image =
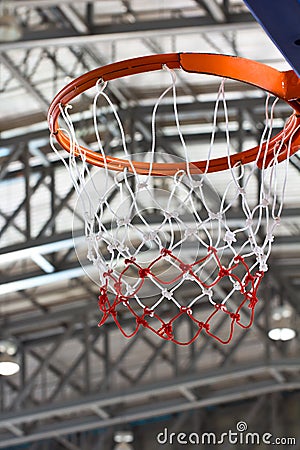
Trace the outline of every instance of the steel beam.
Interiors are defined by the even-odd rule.
[[[32,277],[26,277],[22,279],[1,284],[0,289],[0,295],[5,295],[9,293],[13,293],[20,290],[31,289],[35,287],[44,286],[48,284],[56,283],[60,281],[82,276],[86,276],[85,270],[91,270],[95,268],[91,265],[84,268],[79,265],[76,267],[71,269],[58,271],[51,273],[43,275]]]
[[[200,102],[185,102],[178,105],[182,124],[186,121],[196,117],[199,122],[211,115],[214,108],[214,101],[202,101]],[[236,114],[240,108],[246,108],[250,110],[252,114],[255,113],[255,119],[260,122],[264,121],[265,111],[263,99],[251,98],[236,99],[228,100],[227,105],[229,115]],[[45,144],[48,148],[49,136],[49,131],[44,121],[44,129],[30,132],[26,132],[20,135],[14,135],[8,138],[0,138],[0,147],[9,147],[14,145],[23,144],[23,142],[36,141],[39,143],[39,147],[42,147],[41,140],[44,139]],[[119,110],[120,118],[131,116],[133,121],[139,124],[140,117],[143,117],[144,122],[148,117],[151,121],[151,115],[154,107],[150,105],[141,105],[137,102],[134,107],[130,106],[126,107],[126,110]],[[158,120],[162,117],[172,117],[173,115],[170,105],[161,104],[157,113]],[[91,125],[91,121],[79,119],[74,121],[74,126],[79,130],[83,129],[87,130]],[[126,104],[126,100],[124,94],[112,84],[112,93],[119,101]],[[286,104],[281,103],[278,107],[278,113],[287,117],[291,112],[290,107]],[[151,139],[151,129],[141,127],[139,130],[146,139]],[[199,138],[199,141],[211,137],[208,133],[204,133],[199,132],[194,136]],[[257,130],[254,123],[252,130],[247,130],[248,133],[252,133],[256,136]],[[108,121],[114,117],[108,113],[107,118]],[[32,123],[26,123],[29,127]],[[164,125],[161,124],[162,130]],[[23,121],[22,126],[25,126]]]
[[[197,4],[204,7],[212,18],[218,23],[222,23],[226,21],[226,16],[222,7],[215,1],[217,0],[196,0]]]
[[[66,329],[64,333],[56,340],[49,351],[44,355],[44,358],[37,369],[35,371],[30,377],[30,380],[27,380],[23,389],[19,392],[17,397],[12,405],[12,409],[15,410],[19,408],[22,403],[31,393],[33,389],[35,382],[41,371],[48,363],[57,350],[68,337],[72,334],[74,325],[69,324]]]
[[[1,53],[0,49],[0,62],[11,72],[12,76],[16,78],[20,83],[32,96],[38,103],[43,111],[47,113],[49,106],[47,101],[31,82],[30,82],[26,76],[21,73],[19,69],[15,65],[11,59],[7,54]]]
[[[203,16],[195,17],[186,17],[166,19],[160,19],[152,21],[141,21],[133,23],[118,23],[111,25],[98,25],[93,27],[93,34],[84,36],[77,33],[62,29],[42,30],[25,34],[22,40],[18,41],[0,44],[0,52],[18,48],[31,48],[36,47],[38,41],[39,47],[83,45],[100,42],[116,41],[120,39],[134,39],[156,36],[170,36],[179,34],[189,34],[198,33],[200,29],[202,33],[215,32],[223,32],[235,30],[259,29],[258,25],[253,19],[250,13],[241,13],[239,14],[233,14],[227,17],[227,22],[216,24],[214,19],[209,19]]]
[[[10,413],[5,413],[0,416],[0,428],[9,423],[15,426],[32,423],[38,419],[39,427],[32,427],[30,434],[20,437],[10,437],[6,435],[1,435],[0,448],[43,439],[61,436],[71,433],[96,429],[106,428],[113,425],[157,417],[162,415],[175,413],[252,398],[274,392],[281,392],[287,390],[295,390],[300,388],[300,379],[298,375],[300,364],[299,360],[287,360],[275,362],[267,366],[262,365],[251,367],[235,367],[228,370],[220,370],[216,372],[177,378],[155,385],[137,386],[121,392],[114,392],[91,395],[72,402],[21,410]],[[188,390],[215,385],[214,392],[194,401],[181,395],[182,389]],[[124,405],[119,408],[115,416],[100,420],[92,415],[87,415],[96,407],[107,407],[120,404]],[[289,374],[289,382],[279,383],[269,378],[270,368],[281,372]],[[254,381],[250,384],[246,381],[251,377],[260,377],[264,375],[265,381]],[[231,382],[231,388],[222,388],[218,386],[227,381]],[[85,418],[77,421],[76,414],[85,412]],[[42,421],[56,418],[56,422],[48,424]],[[133,406],[136,402],[140,403],[142,399],[145,407]],[[150,398],[160,398],[161,402],[153,402]],[[170,395],[174,395],[174,401],[167,400]],[[64,417],[75,415],[72,420]],[[232,387],[237,383],[239,387]]]

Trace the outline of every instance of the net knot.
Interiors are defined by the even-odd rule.
[[[254,276],[259,279],[261,279],[264,275],[264,271],[257,271]]]
[[[221,267],[219,271],[219,277],[222,278],[225,276],[229,276],[230,274],[230,270],[226,269],[225,267]]]
[[[178,219],[179,215],[177,211],[164,211],[164,215],[166,219]]]
[[[162,292],[162,296],[168,299],[169,300],[173,300],[173,297],[172,292],[170,292],[165,289],[163,289]]]
[[[144,181],[146,182],[141,182],[137,184],[137,189],[140,190],[146,189],[148,186],[148,182]]]
[[[160,252],[162,256],[171,256],[172,254],[171,250],[165,249],[167,248],[162,248]]]
[[[191,228],[187,227],[184,232],[184,236],[185,238],[189,238],[195,236],[197,233],[197,228]]]
[[[216,254],[217,252],[217,251],[214,247],[210,246],[209,246],[207,249],[208,254],[212,254],[212,253]]]
[[[167,335],[169,339],[173,339],[173,330],[172,323],[164,323],[162,327],[162,331]]]
[[[103,295],[107,293],[107,286],[101,286],[100,289],[100,295]]]
[[[236,255],[234,258],[234,263],[243,262],[244,262],[244,258],[240,255]]]
[[[93,249],[89,249],[87,255],[87,259],[92,262],[95,261],[96,261],[95,255]]]
[[[233,321],[239,321],[240,319],[240,314],[238,313],[230,313],[230,316]]]
[[[157,233],[154,231],[150,231],[152,232],[144,233],[143,236],[144,240],[147,241],[154,241],[157,236]]]
[[[259,269],[264,272],[268,270],[268,267],[266,263],[267,259],[267,256],[263,254],[259,255],[257,255],[256,259],[259,264]]]
[[[110,277],[110,276],[113,272],[112,268],[111,270],[110,268],[108,271],[103,273],[103,277],[107,278]]]
[[[245,295],[248,300],[251,300],[253,298],[252,293],[253,292],[246,292]]]
[[[250,300],[249,303],[248,307],[251,309],[254,309],[258,301],[259,300],[255,297],[250,297],[252,298],[248,300]]]
[[[114,288],[119,295],[121,290],[122,285],[123,284],[119,281],[118,281],[114,283]]]
[[[98,305],[101,311],[105,306],[105,305],[108,301],[108,297],[106,293],[101,294],[98,298]]]
[[[224,236],[223,240],[226,242],[230,245],[234,242],[236,242],[237,241],[235,235],[235,233],[230,231],[231,230],[227,230]]]
[[[223,312],[228,313],[228,311],[225,305],[223,304],[216,304],[214,305],[217,310],[221,310]]]
[[[149,308],[150,307],[145,307],[144,310],[144,316],[149,315],[151,317],[155,316],[154,315],[154,311]]]
[[[269,199],[267,198],[263,198],[261,204],[261,206],[266,207],[269,205]]]
[[[96,240],[102,240],[104,233],[102,231],[98,231],[95,236]]]
[[[248,285],[248,284],[253,282],[254,278],[254,276],[249,273],[245,276],[244,284],[245,286]]]
[[[275,226],[279,226],[281,221],[280,217],[275,217],[274,220],[274,224]]]
[[[138,272],[140,277],[141,279],[142,277],[142,279],[146,277],[150,274],[151,274],[151,272],[149,268],[140,268]]]
[[[206,329],[204,330],[209,331],[210,327],[210,324],[209,323],[199,322],[199,328],[202,329]]]
[[[213,212],[209,212],[209,218],[212,220],[221,220],[222,218],[222,213],[220,212],[215,213]]]
[[[191,182],[193,188],[203,187],[203,181],[202,179],[200,180],[196,180],[198,181],[193,180],[192,183]]]
[[[183,263],[182,261],[179,266],[181,270],[185,273],[191,270],[191,265]]]
[[[192,309],[185,306],[181,306],[180,311],[183,313],[185,313],[189,315],[192,315]]]
[[[115,252],[113,251],[116,250],[116,245],[115,245],[112,243],[107,245],[107,250],[111,253]]]
[[[260,256],[264,254],[264,252],[263,248],[257,245],[256,245],[253,250],[256,256]]]
[[[128,254],[129,252],[129,248],[124,245],[123,243],[119,243],[116,247],[116,250],[119,252],[117,253],[123,254],[121,253],[125,254],[123,253],[127,254],[126,253]]]
[[[239,194],[243,195],[243,193],[244,195],[246,191],[245,190],[243,187],[238,187],[238,189],[237,189]]]
[[[124,217],[119,219],[118,218],[117,223],[118,227],[125,225],[129,225],[131,221],[131,218],[129,217]]]
[[[241,282],[236,281],[236,282],[233,283],[233,289],[237,291],[242,291],[243,287],[241,283]]]
[[[137,325],[141,325],[145,327],[148,327],[148,322],[142,317],[136,317],[136,321]]]
[[[210,299],[213,295],[213,290],[211,288],[207,288],[203,287],[202,290],[203,294],[208,296]]]
[[[126,265],[127,265],[131,264],[135,262],[136,258],[132,257],[130,258],[126,258],[125,261],[124,261]]]
[[[260,270],[264,272],[268,271],[268,265],[264,262],[260,264]]]

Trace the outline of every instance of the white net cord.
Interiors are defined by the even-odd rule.
[[[231,165],[232,146],[229,128],[229,115],[225,98],[225,80],[221,81],[213,115],[211,137],[206,157],[206,168],[203,173],[191,171],[190,153],[181,128],[176,96],[176,72],[166,67],[172,81],[158,99],[152,111],[150,149],[142,157],[149,162],[149,172],[143,175],[138,173],[127,145],[127,137],[116,107],[107,94],[107,83],[99,80],[95,86],[96,92],[93,103],[93,123],[96,143],[104,161],[104,168],[95,170],[87,164],[85,155],[80,148],[70,113],[70,106],[61,107],[61,114],[65,124],[64,131],[72,143],[69,159],[62,158],[70,175],[79,199],[78,205],[84,219],[88,251],[87,256],[97,269],[100,290],[99,307],[103,315],[99,325],[112,318],[124,336],[131,337],[143,326],[162,338],[183,345],[191,344],[203,331],[223,344],[231,341],[235,327],[246,329],[252,325],[258,297],[257,292],[268,263],[275,231],[280,222],[288,173],[288,158],[279,165],[278,159],[285,139],[290,130],[287,124],[271,159],[264,156],[261,169],[256,166],[271,139],[274,121],[274,109],[278,100],[267,96],[265,112],[265,123],[256,161],[250,166]],[[181,147],[181,156],[186,162],[186,169],[177,171],[174,176],[152,176],[153,163],[166,155],[158,150],[156,123],[156,116],[160,105],[171,93],[174,119]],[[110,150],[104,147],[98,122],[100,101],[106,101],[121,136],[117,156],[129,161],[129,167],[114,173],[107,168],[107,160]],[[219,174],[225,184],[223,190],[211,200],[215,180],[208,170],[216,145],[215,138],[221,107],[225,121],[224,142],[229,169]],[[221,335],[217,333],[219,321],[225,318],[227,322],[226,332]],[[258,202],[247,192],[256,186]],[[241,206],[238,216],[232,213],[237,211],[237,205]],[[51,139],[52,148],[61,156]],[[133,324],[127,317],[135,318]]]

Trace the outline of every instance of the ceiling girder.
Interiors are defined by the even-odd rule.
[[[246,368],[240,368],[236,367],[203,375],[195,374],[191,376],[179,377],[154,385],[146,385],[134,387],[120,392],[112,392],[90,395],[77,400],[33,408],[28,408],[0,415],[0,428],[9,423],[17,427],[23,424],[33,424],[30,433],[21,437],[12,437],[5,434],[1,436],[0,448],[64,435],[80,431],[105,428],[114,425],[123,424],[169,414],[237,401],[241,399],[254,398],[274,392],[279,392],[292,389],[300,389],[300,379],[298,374],[300,367],[300,360],[272,362],[268,365],[253,366]],[[208,395],[194,401],[189,400],[182,396],[181,389],[194,389],[205,386],[214,387],[213,394],[210,390]],[[94,407],[106,408],[123,404],[113,417],[101,420],[92,413]],[[281,384],[269,376],[271,369],[289,374],[289,381]],[[225,388],[220,387],[221,383],[229,380],[239,385],[237,387]],[[264,381],[252,381],[250,385],[248,381],[249,377],[262,376],[266,377]],[[175,395],[175,401],[163,400],[163,396]],[[87,413],[80,420],[76,419],[76,413]],[[143,407],[132,406],[143,399]],[[51,425],[42,421],[52,419]],[[159,402],[150,399],[161,398]],[[73,414],[74,418],[70,419]],[[34,425],[35,421],[39,422]]]
[[[47,113],[49,106],[48,102],[29,80],[15,65],[9,56],[5,52],[0,53],[0,62],[7,67],[10,72],[11,72],[12,76],[16,78],[20,83],[32,96],[36,100],[40,106],[41,110]]]
[[[180,31],[181,34],[190,34],[198,31],[200,27],[202,33],[211,32],[220,32],[231,31],[235,29],[243,29],[258,28],[257,24],[250,13],[229,14],[225,23],[216,24],[215,20],[210,18],[201,16],[164,19],[160,19],[148,21],[139,21],[132,23],[118,23],[106,25],[93,25],[93,34],[82,35],[67,29],[54,28],[45,30],[33,31],[25,31],[23,38],[19,41],[0,44],[0,52],[11,50],[15,48],[31,48],[36,46],[38,41],[39,47],[82,45],[99,42],[116,41],[120,39],[130,39],[143,38],[150,36],[176,35]]]
[[[84,273],[74,256],[71,223],[64,233],[56,232],[56,219],[65,208],[72,209],[68,202],[72,197],[72,189],[63,200],[54,183],[57,169],[62,163],[49,158],[48,131],[44,122],[42,130],[19,134],[17,128],[41,124],[48,108],[48,103],[39,85],[34,83],[26,69],[26,49],[42,48],[43,56],[50,59],[56,48],[68,46],[83,70],[89,70],[89,63],[101,66],[110,61],[97,50],[97,43],[111,43],[110,53],[114,54],[114,46],[121,39],[141,39],[154,53],[163,52],[159,36],[170,36],[175,47],[177,35],[206,35],[213,48],[217,44],[211,33],[223,34],[236,54],[235,31],[260,28],[249,13],[231,13],[228,0],[221,4],[215,0],[196,0],[205,16],[175,17],[142,21],[126,1],[133,23],[118,22],[102,25],[94,20],[91,0],[43,0],[43,7],[48,8],[48,21],[43,23],[44,30],[35,30],[24,22],[24,36],[19,42],[0,43],[0,60],[40,107],[41,112],[3,122],[0,130],[13,137],[0,140],[0,146],[10,151],[10,155],[0,159],[0,178],[8,182],[24,175],[26,196],[12,213],[2,215],[5,220],[3,231],[16,228],[24,241],[0,248],[0,262],[7,262],[3,291],[21,289],[15,296],[9,294],[8,301],[28,301],[30,308],[0,319],[6,330],[19,338],[22,343],[23,368],[19,378],[2,380],[4,410],[0,414],[0,449],[32,442],[30,450],[38,450],[40,440],[50,438],[53,450],[63,447],[71,450],[88,449],[83,434],[80,443],[68,435],[96,429],[104,432],[94,444],[93,450],[112,443],[113,426],[160,417],[165,414],[177,414],[177,420],[172,421],[174,430],[180,429],[190,416],[186,411],[202,411],[202,418],[207,414],[206,407],[255,398],[246,420],[250,424],[271,393],[300,389],[300,359],[271,360],[275,353],[281,359],[284,349],[266,338],[267,320],[270,315],[270,305],[264,304],[257,311],[251,344],[260,346],[260,353],[267,363],[257,364],[249,358],[249,366],[234,365],[234,361],[244,349],[250,349],[246,334],[239,335],[231,347],[221,347],[205,335],[202,340],[186,349],[184,360],[178,347],[172,348],[167,341],[156,341],[143,330],[130,343],[120,345],[115,340],[115,326],[112,320],[104,327],[98,329],[97,293],[98,287],[83,277]],[[275,240],[273,265],[267,275],[274,284],[283,286],[295,311],[299,311],[300,295],[295,280],[300,282],[296,259],[300,246],[298,228],[299,208],[287,208],[283,214],[284,233]],[[123,116],[132,121],[131,134],[138,130],[143,139],[141,148],[146,148],[152,138],[145,126],[151,122],[152,107],[139,104],[139,91],[130,91],[119,81],[108,86]],[[246,98],[247,92],[241,92],[241,98],[229,100],[227,106],[233,120],[239,122],[239,131],[231,133],[235,142],[241,141],[241,134],[256,139],[258,129],[264,121],[264,105],[258,106],[258,98]],[[214,106],[213,102],[203,101],[189,84],[180,79],[182,93],[193,97],[193,101],[179,104],[180,116],[186,120],[186,124],[210,120]],[[39,285],[60,280],[68,281],[71,277],[79,277],[69,282],[84,293],[80,301],[68,297],[67,288],[62,295],[67,303],[58,306],[39,303]],[[49,202],[51,217],[41,218],[39,234],[35,237],[31,230],[33,195],[47,175],[52,179],[44,183],[51,195]],[[161,122],[162,130],[157,144],[167,153],[175,155],[174,136],[165,136],[163,128],[171,123],[170,106],[160,105],[157,117]],[[38,265],[26,273],[26,262],[33,252],[46,256],[53,264],[54,274],[42,275]],[[5,0],[8,7],[41,8],[41,0]],[[60,364],[64,344],[79,348],[73,360]],[[137,371],[132,370],[131,363],[140,344],[146,350]],[[58,73],[71,75],[54,57],[52,61],[56,72],[51,80],[54,88]],[[202,362],[209,358],[215,359],[215,368],[212,372],[202,371]],[[15,49],[24,50],[25,56],[22,64],[16,65],[12,56]],[[156,384],[150,381],[154,372],[160,374],[162,364],[170,376],[165,381],[162,373]],[[186,135],[192,143],[210,138],[209,134]],[[24,154],[23,142],[33,142],[37,152]],[[280,104],[278,117],[287,117],[289,106]],[[89,119],[76,124],[79,130],[89,130]],[[25,229],[21,229],[16,218],[26,214]],[[41,397],[39,384],[49,378],[53,384],[44,383],[45,396]],[[76,5],[86,4],[85,15],[78,16]],[[25,262],[23,273],[15,271],[19,261]],[[92,373],[92,359],[96,362],[99,378]],[[234,213],[228,220],[240,221],[242,217]],[[133,319],[128,315],[123,322],[130,327]],[[78,241],[84,240],[82,229],[77,231]],[[299,170],[297,156],[290,163]],[[72,400],[62,400],[67,392],[72,394]],[[115,378],[123,386],[120,390],[114,383]],[[1,296],[0,301],[6,303],[6,296]],[[152,216],[153,224],[159,218]],[[54,12],[58,14],[56,24]],[[32,362],[34,370],[29,371]],[[82,52],[86,57],[81,61]],[[288,270],[293,263],[293,271]]]

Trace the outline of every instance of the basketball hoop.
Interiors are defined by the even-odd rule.
[[[224,344],[231,342],[235,328],[246,329],[251,327],[258,298],[257,291],[267,267],[275,231],[280,222],[288,173],[288,158],[300,148],[300,80],[293,71],[281,72],[259,63],[236,57],[208,54],[173,53],[133,59],[108,65],[90,72],[73,81],[60,91],[51,104],[48,116],[52,148],[61,156],[54,144],[54,138],[69,154],[69,160],[62,159],[70,174],[79,198],[78,206],[84,218],[89,258],[97,269],[98,277],[95,281],[100,286],[99,307],[103,315],[99,326],[112,318],[124,336],[131,337],[144,327],[162,338],[181,345],[191,344],[202,332]],[[149,151],[133,158],[128,149],[125,132],[117,108],[106,92],[107,83],[126,76],[165,69],[170,77],[170,84],[162,93],[153,108]],[[223,77],[216,99],[210,142],[207,146],[207,159],[190,162],[188,146],[181,129],[176,98],[176,72],[179,68],[184,71]],[[244,151],[233,152],[230,138],[228,114],[225,95],[225,82],[227,78],[253,85],[267,92],[265,112],[265,125],[259,145]],[[170,162],[170,156],[157,152],[156,133],[156,117],[160,104],[168,94],[172,94],[173,115],[183,155]],[[95,91],[93,102],[93,122],[97,152],[79,143],[70,113],[71,101],[93,87]],[[109,150],[103,146],[98,123],[98,102],[100,98],[105,100],[119,128],[120,142],[117,151],[119,157],[112,157]],[[273,137],[274,109],[279,98],[289,104],[293,112],[281,131]],[[224,133],[224,156],[213,158],[218,110],[223,108],[226,127]],[[211,201],[206,191],[215,192],[211,178],[219,171],[227,184],[217,200]],[[248,192],[254,181],[257,185],[257,202],[249,198]],[[243,217],[236,218],[232,212],[238,203]],[[221,322],[225,322],[225,331],[219,333]],[[66,123],[63,127],[59,125],[60,118]],[[158,178],[164,182],[156,186]],[[94,174],[94,166],[100,168]]]

